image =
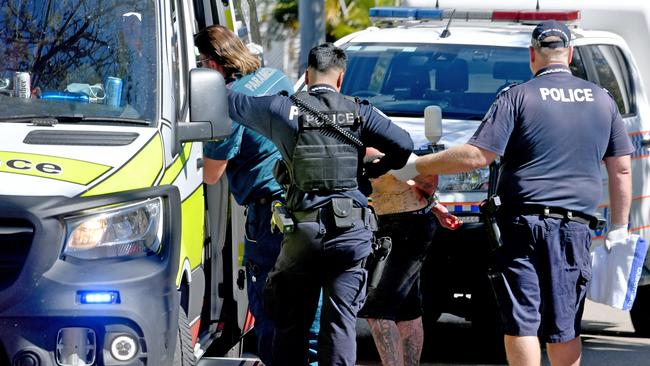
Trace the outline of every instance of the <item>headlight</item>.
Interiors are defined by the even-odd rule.
[[[470,172],[451,175],[443,175],[439,177],[438,190],[443,192],[446,191],[487,191],[487,186],[489,179],[489,168],[483,168]]]
[[[159,252],[161,247],[163,208],[161,197],[149,200],[109,207],[83,212],[77,215],[64,218],[67,236],[63,254],[83,259],[92,259],[129,256],[147,255]]]

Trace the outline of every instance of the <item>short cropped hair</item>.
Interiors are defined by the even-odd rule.
[[[535,45],[530,46],[547,61],[556,62],[565,62],[570,48],[566,48],[560,47],[556,48],[544,47],[540,45]],[[552,36],[546,38],[551,42],[559,42],[563,41],[558,37]]]
[[[308,67],[322,73],[327,72],[334,68],[344,71],[346,70],[347,56],[344,50],[335,46],[331,43],[325,43],[312,48],[309,53],[308,60]]]

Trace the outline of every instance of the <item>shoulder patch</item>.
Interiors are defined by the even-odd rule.
[[[512,88],[520,84],[516,82],[514,83],[512,83],[504,87],[500,90],[498,91],[496,96],[497,98]]]

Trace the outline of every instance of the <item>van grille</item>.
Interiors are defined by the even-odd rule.
[[[29,222],[22,220],[10,220],[0,219],[0,290],[4,290],[13,284],[18,277],[28,254],[34,234],[34,228]]]

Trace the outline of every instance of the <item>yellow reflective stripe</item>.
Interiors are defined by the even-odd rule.
[[[170,166],[165,172],[163,177],[160,182],[160,185],[167,185],[173,182],[184,167],[190,155],[192,147],[192,143],[185,143],[183,149]]]
[[[200,184],[196,190],[187,198],[182,202],[181,209],[181,221],[182,225],[181,232],[181,249],[179,267],[179,271],[176,283],[179,284],[183,263],[187,257],[189,261],[190,269],[194,270],[198,266],[202,264],[202,258],[204,239],[204,194],[203,184]]]
[[[0,151],[0,172],[33,176],[58,180],[84,185],[88,184],[112,168],[106,165],[85,161],[60,157],[36,154],[14,152]]]
[[[235,31],[233,22],[232,17],[230,6],[224,8],[224,15],[226,19],[226,24],[227,28],[234,32]]]
[[[151,187],[162,170],[163,164],[163,151],[162,140],[159,134],[155,134],[152,138],[139,152],[134,155],[132,159],[125,164],[110,176],[96,186],[86,192],[81,196],[90,196],[131,190],[140,188]]]

